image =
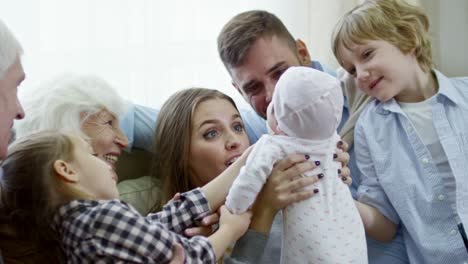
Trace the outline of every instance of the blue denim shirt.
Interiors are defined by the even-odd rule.
[[[361,184],[358,191],[359,200],[376,208],[394,223],[401,225],[410,263],[467,263],[468,254],[457,225],[456,214],[457,213],[465,227],[468,223],[468,78],[449,79],[435,70],[440,90],[430,101],[433,117],[433,123],[441,144],[447,156],[452,173],[456,180],[456,213],[452,208],[443,182],[429,152],[406,115],[394,99],[384,103],[373,100],[361,114],[355,128],[355,143],[357,164],[361,174]]]

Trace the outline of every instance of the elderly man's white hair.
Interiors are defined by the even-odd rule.
[[[91,115],[95,114],[105,109],[112,113],[118,118],[125,113],[127,106],[125,102],[109,84],[102,79],[95,76],[87,75],[64,74],[44,83],[35,89],[30,89],[24,94],[22,102],[26,115],[24,119],[15,123],[16,137],[19,138],[36,131],[55,129],[78,134],[86,138],[81,128],[82,123]]]
[[[20,44],[9,29],[4,22],[0,18],[0,79],[3,79],[5,74],[10,67],[16,60],[16,58],[23,54],[23,50]]]

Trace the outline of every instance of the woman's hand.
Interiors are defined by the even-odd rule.
[[[349,163],[350,157],[349,153],[347,151],[349,147],[349,145],[344,141],[339,141],[337,144],[336,154],[335,152],[334,156],[334,160],[338,162],[341,162],[342,168],[338,171],[338,175],[342,180],[345,183],[349,186],[352,184],[352,180],[350,172],[350,170],[347,165]]]
[[[308,155],[297,154],[293,154],[276,163],[273,168],[272,172],[262,190],[259,194],[253,207],[253,211],[254,215],[252,219],[251,228],[258,232],[269,232],[273,220],[277,212],[281,209],[295,202],[301,201],[309,198],[319,191],[318,189],[304,190],[303,188],[311,185],[318,181],[323,176],[306,177],[302,177],[301,174],[314,169],[316,166],[313,161],[308,161]]]

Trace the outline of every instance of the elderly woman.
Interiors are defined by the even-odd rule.
[[[97,155],[115,168],[115,164],[118,160],[123,148],[127,147],[128,141],[119,126],[119,117],[126,111],[126,105],[123,100],[110,85],[103,80],[93,76],[84,76],[68,74],[59,76],[45,83],[36,89],[31,89],[25,94],[23,102],[26,118],[15,124],[16,138],[23,137],[34,131],[56,129],[75,133],[89,140]],[[44,242],[44,248],[36,248],[26,241],[17,236],[17,232],[8,227],[7,219],[3,219],[0,228],[0,245],[6,262],[29,262],[33,263],[60,262],[60,251],[53,241]]]
[[[77,134],[88,140],[98,156],[107,162],[114,168],[123,150],[128,144],[127,138],[122,131],[119,125],[119,118],[125,113],[127,106],[124,101],[108,83],[98,77],[68,74],[57,77],[35,89],[31,89],[24,97],[23,103],[27,118],[15,124],[16,138],[23,137],[34,131],[56,129]],[[54,240],[44,242],[40,248],[34,247],[31,241],[20,236],[18,230],[13,230],[8,223],[8,219],[1,219],[0,228],[0,245],[6,262],[21,263],[56,263],[63,262],[63,257],[58,245]],[[174,260],[170,263],[180,263],[183,258],[184,253],[180,245],[176,245],[174,252]]]
[[[18,138],[34,131],[56,129],[76,133],[89,140],[96,153],[114,167],[122,151],[127,145],[128,141],[119,126],[119,117],[126,111],[126,106],[123,100],[110,85],[100,78],[92,76],[82,76],[69,74],[60,76],[45,83],[37,89],[30,90],[28,95],[24,96],[23,104],[28,117],[15,124],[16,134]]]

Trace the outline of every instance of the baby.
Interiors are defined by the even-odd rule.
[[[339,81],[328,74],[306,67],[291,67],[281,77],[276,86],[272,101],[267,110],[267,122],[271,135],[263,135],[255,145],[245,164],[230,190],[226,202],[228,209],[237,214],[245,212],[252,205],[271,172],[275,162],[293,153],[305,153],[320,166],[302,177],[311,177],[315,175],[322,179],[309,188],[321,190],[309,199],[286,207],[283,212],[283,226],[282,263],[367,263],[367,253],[364,229],[361,219],[348,188],[338,177],[339,163],[332,161],[336,144],[340,139],[336,131],[341,119],[343,97]]]

